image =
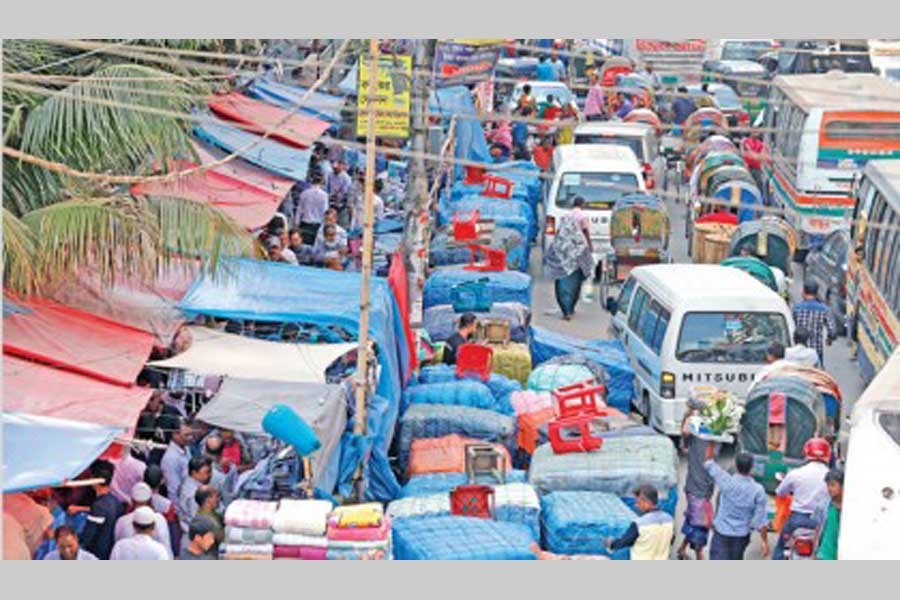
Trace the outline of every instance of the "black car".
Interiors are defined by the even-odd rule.
[[[808,253],[805,262],[805,280],[815,281],[818,285],[820,299],[830,306],[837,328],[838,335],[845,335],[847,261],[850,243],[849,234],[845,231],[834,231],[826,237],[821,247]]]

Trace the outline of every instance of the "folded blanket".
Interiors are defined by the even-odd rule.
[[[275,559],[316,560],[326,560],[326,547],[296,546],[293,545],[285,546],[275,544],[273,555]]]
[[[224,560],[272,560],[273,556],[270,554],[226,554],[221,557]]]
[[[361,550],[366,550],[389,549],[391,546],[391,540],[389,535],[386,539],[375,541],[352,541],[330,540],[328,542],[328,549]]]
[[[228,506],[225,513],[225,524],[230,526],[260,529],[271,529],[274,517],[278,506],[278,502],[268,502],[242,499],[238,499],[231,502]]]
[[[272,555],[273,551],[273,544],[238,544],[226,543],[221,546],[220,551],[227,555],[228,554],[235,554]]]
[[[328,547],[326,554],[327,560],[392,560],[392,553],[390,547],[366,548],[340,548]]]
[[[312,536],[297,534],[279,533],[275,533],[272,538],[272,543],[276,546],[291,546],[320,547],[324,548],[329,541],[324,537],[320,536]]]
[[[226,526],[225,531],[225,538],[228,543],[239,544],[265,544],[272,543],[272,538],[273,534],[271,529],[263,529],[240,527]]]
[[[277,533],[292,533],[317,536],[325,534],[327,520],[332,508],[331,502],[323,500],[302,500],[282,499],[274,517],[272,528]]]
[[[390,518],[383,517],[381,523],[378,527],[367,527],[345,528],[337,526],[336,522],[333,518],[329,521],[327,529],[327,540],[370,542],[384,540],[388,538],[390,531]]]
[[[341,506],[333,510],[329,519],[329,525],[334,523],[336,527],[343,528],[351,528],[358,527],[362,528],[375,527],[379,527],[382,523],[384,515],[383,507],[380,503],[374,502],[365,504]]]

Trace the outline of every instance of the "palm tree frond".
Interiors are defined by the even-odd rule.
[[[3,206],[16,215],[20,217],[28,212],[59,201],[64,192],[63,183],[58,175],[52,172],[31,164],[19,161],[4,155],[3,160],[3,179],[2,183],[3,201]]]
[[[22,295],[29,295],[36,291],[36,280],[33,267],[35,254],[35,240],[27,226],[4,207],[3,212],[3,279],[5,288]]]

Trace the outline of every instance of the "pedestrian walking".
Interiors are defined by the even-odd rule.
[[[825,477],[827,487],[831,500],[827,507],[818,515],[817,520],[823,523],[822,529],[819,536],[818,547],[816,557],[820,560],[837,560],[843,489],[844,473],[839,469],[831,469]]]
[[[704,463],[706,458],[708,442],[692,435],[688,426],[690,417],[698,413],[702,406],[689,397],[689,410],[686,414],[682,424],[682,442],[687,452],[687,471],[684,490],[686,499],[686,508],[681,533],[685,536],[676,554],[680,560],[686,560],[688,546],[694,551],[697,560],[703,560],[703,551],[708,542],[710,529],[712,525],[713,509],[711,501],[714,491],[714,481],[706,469]]]
[[[808,345],[815,350],[819,358],[819,364],[824,368],[824,343],[830,345],[836,336],[836,327],[829,307],[818,299],[818,284],[813,281],[806,281],[803,287],[803,300],[793,306],[793,317],[796,327],[805,329],[809,334]]]
[[[573,210],[561,219],[558,229],[549,246],[544,259],[545,274],[555,280],[555,295],[564,320],[570,320],[574,312],[584,280],[593,276],[595,264],[593,256],[589,225],[582,209],[584,202],[583,197],[576,197],[573,203]]]
[[[760,533],[763,557],[768,556],[769,550],[767,537],[768,531],[766,522],[767,510],[767,497],[764,487],[754,480],[751,474],[753,466],[753,456],[746,453],[739,453],[735,459],[736,474],[729,474],[712,459],[713,449],[710,444],[707,451],[706,470],[719,490],[718,509],[713,519],[713,534],[710,552],[710,560],[742,560],[752,532],[756,530]]]

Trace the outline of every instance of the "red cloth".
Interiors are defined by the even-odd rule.
[[[388,276],[388,281],[398,304],[410,357],[406,372],[406,382],[418,365],[418,358],[416,348],[415,337],[410,325],[410,306],[408,292],[408,274],[402,253],[398,249],[393,256]]]
[[[742,157],[749,168],[759,170],[762,166],[762,154],[764,150],[764,144],[761,140],[750,137],[742,140],[741,147]]]
[[[261,135],[276,127],[276,132],[271,134],[271,138],[299,148],[309,148],[329,127],[328,123],[314,117],[297,113],[290,113],[278,107],[248,97],[235,91],[228,94],[214,96],[208,101],[209,109],[225,119],[237,122],[243,125],[242,129]]]
[[[540,167],[542,171],[548,171],[551,163],[554,147],[546,148],[539,146],[534,148],[532,153],[534,162]]]
[[[734,214],[724,211],[720,211],[708,214],[701,217],[696,220],[696,224],[709,223],[715,223],[731,225],[738,225],[738,216]]]

